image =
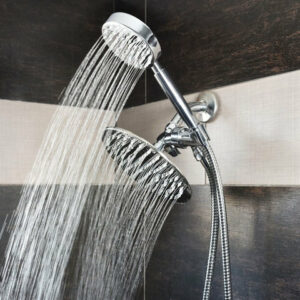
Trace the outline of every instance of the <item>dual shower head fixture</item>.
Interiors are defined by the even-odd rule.
[[[112,14],[102,26],[102,35],[105,42],[112,52],[126,64],[136,68],[144,69],[148,67],[152,68],[155,77],[168,98],[170,99],[178,113],[167,126],[164,132],[159,136],[159,140],[155,145],[156,150],[160,152],[164,151],[175,157],[180,153],[178,148],[195,147],[199,145],[205,145],[209,139],[204,126],[194,115],[193,112],[200,112],[202,117],[199,119],[206,122],[215,115],[217,106],[216,100],[212,94],[205,101],[201,98],[203,100],[188,105],[165,69],[160,66],[158,59],[161,54],[161,47],[158,40],[149,27],[144,23],[135,17],[126,13],[118,12]],[[123,134],[124,136],[138,139],[138,137],[129,132],[122,131],[121,129],[116,130],[108,129],[107,132],[116,136],[117,132]],[[190,198],[190,186],[186,184],[186,192],[181,200]],[[173,164],[174,169],[178,171],[184,183],[188,181],[184,177]],[[179,127],[180,120],[184,121],[187,127]],[[167,159],[163,155],[162,159]],[[172,164],[169,160],[167,164]],[[142,139],[141,142],[146,142]]]
[[[153,145],[147,141],[131,132],[120,128],[112,127],[107,127],[104,134],[103,139],[107,151],[115,162],[117,166],[130,176],[133,175],[135,181],[139,182],[140,178],[133,171],[138,166],[140,173],[147,172],[147,167],[152,173],[155,169],[151,169],[151,161],[155,160],[165,164],[165,170],[169,170],[176,175],[176,182],[177,186],[175,199],[180,203],[184,203],[191,198],[191,188],[186,178],[182,173],[162,152],[165,152],[172,156],[176,156],[180,154],[179,149],[184,149],[188,147],[192,147],[196,160],[199,160],[199,151],[195,151],[198,145],[193,132],[189,128],[181,126],[182,120],[177,113],[167,125],[164,132],[157,137],[157,142]],[[206,122],[210,120],[215,116],[217,105],[215,94],[210,93],[202,93],[199,97],[197,102],[188,103],[196,117],[200,120],[206,119]],[[169,184],[165,178],[164,173],[160,173],[160,180],[165,184]],[[126,155],[121,156],[122,153]]]
[[[166,164],[171,171],[176,173],[178,180],[174,183],[180,187],[179,192],[176,196],[181,197],[183,191],[190,191],[191,189],[185,178],[168,159],[159,152],[165,151],[174,156],[179,154],[179,148],[191,147],[195,158],[202,163],[210,182],[212,198],[212,226],[207,268],[202,300],[209,300],[218,242],[218,232],[220,231],[222,251],[224,294],[226,300],[232,300],[231,285],[231,277],[227,221],[225,203],[221,179],[215,157],[210,145],[204,122],[206,122],[214,116],[217,110],[216,97],[212,94],[206,94],[199,103],[193,103],[188,105],[165,69],[157,62],[161,52],[159,42],[148,26],[138,19],[125,13],[113,13],[102,27],[103,38],[110,50],[125,63],[135,68],[145,69],[150,66],[154,73],[154,76],[167,96],[171,101],[178,113],[166,127],[164,132],[160,135],[154,147],[144,140],[132,134],[121,129],[107,129],[106,133],[117,143],[119,139],[131,140],[133,139],[149,150]],[[115,155],[107,145],[108,151],[114,159]],[[201,111],[202,117],[198,120],[195,115]],[[180,126],[182,120],[186,126]]]

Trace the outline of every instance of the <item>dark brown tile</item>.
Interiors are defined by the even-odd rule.
[[[153,0],[147,2],[147,22],[158,37],[163,49],[161,61],[166,67],[183,93],[188,93],[217,87],[298,69],[300,68],[299,51],[300,42],[299,33],[299,0],[273,0],[265,1],[255,0],[231,1],[211,0],[167,1]],[[114,10],[128,12],[144,20],[144,1],[137,0],[63,1],[3,0],[0,7],[0,98],[52,103],[58,103],[58,97],[61,91],[65,87],[83,58],[100,34],[100,26]],[[154,101],[165,97],[149,70],[147,82],[147,101]],[[143,77],[129,99],[127,106],[139,105],[145,103],[145,85]]]
[[[226,187],[225,191],[229,223],[231,251],[232,273],[234,299],[300,299],[300,285],[299,281],[300,273],[300,187]],[[193,186],[193,195],[191,200],[185,204],[176,204],[165,224],[159,237],[147,271],[146,284],[146,299],[155,300],[161,299],[192,300],[201,298],[204,279],[210,231],[210,205],[209,190],[207,186]],[[20,191],[20,186],[0,186],[0,229],[6,215],[12,212],[18,202]],[[217,261],[216,272],[213,283],[212,299],[223,299],[220,256]],[[0,244],[0,255],[3,252],[7,236]],[[141,294],[139,299],[143,299]]]
[[[148,2],[148,23],[158,37],[162,47],[162,54],[161,61],[166,67],[183,93],[189,93],[285,72],[298,69],[300,65],[299,49],[300,45],[300,33],[299,2],[295,0],[284,1],[276,0],[269,1],[251,0],[237,1],[239,0],[223,1],[219,0],[165,1],[154,0]],[[162,99],[162,94],[154,80],[149,81],[149,99]]]
[[[5,0],[1,2],[0,11],[0,98],[9,99],[17,99],[36,102],[57,103],[59,94],[69,81],[89,49],[101,34],[101,25],[112,12],[112,0],[93,1],[82,1],[78,0],[72,1],[25,1]]]
[[[300,254],[298,250],[300,246],[300,188],[276,187],[225,187],[229,223],[231,252],[233,291],[234,299],[299,299],[300,295]],[[184,205],[175,205],[165,224],[158,240],[147,271],[146,280],[146,299],[150,300],[165,299],[191,300],[201,298],[204,281],[210,230],[210,212],[209,189],[204,186],[193,186],[193,198]],[[220,252],[216,267],[216,272],[213,283],[212,299],[223,299]],[[139,299],[143,299],[141,294]]]

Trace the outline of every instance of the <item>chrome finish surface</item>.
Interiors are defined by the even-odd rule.
[[[155,62],[152,68],[155,77],[158,82],[168,98],[169,98],[175,107],[183,121],[187,124],[188,127],[193,128],[197,128],[197,123],[192,113],[190,108],[185,100],[177,88],[167,72],[164,68],[162,68],[158,62]]]
[[[106,27],[110,27],[118,29],[123,26],[126,29],[124,38],[136,37],[142,40],[146,48],[150,47],[153,54],[151,61],[153,73],[156,79],[166,95],[171,101],[178,113],[166,127],[164,132],[158,138],[158,140],[154,147],[144,140],[128,132],[122,130],[120,133],[131,136],[139,140],[161,155],[157,150],[163,150],[173,156],[180,154],[178,148],[182,148],[191,147],[197,161],[200,161],[206,170],[210,182],[212,194],[212,222],[211,237],[209,254],[203,298],[203,300],[208,300],[210,295],[211,285],[214,269],[219,229],[221,234],[222,257],[223,267],[224,291],[226,300],[232,299],[230,261],[228,235],[228,230],[225,203],[221,178],[214,154],[209,144],[209,137],[203,123],[213,119],[216,114],[218,107],[216,97],[212,94],[205,94],[200,98],[198,102],[188,105],[184,98],[174,83],[165,69],[161,67],[157,60],[160,53],[160,47],[158,42],[150,30],[144,23],[132,16],[121,13],[116,13],[111,16],[103,26],[104,30],[103,35],[106,42],[110,39],[105,35]],[[153,38],[159,50],[155,53],[150,45]],[[114,52],[124,61],[124,55],[120,52]],[[180,127],[179,124],[181,119],[188,127]],[[198,120],[193,113],[198,114]]]
[[[195,102],[187,104],[192,114],[198,114],[198,120],[197,129],[201,129],[206,138],[205,143],[198,139],[197,132],[192,128],[186,127],[182,127],[183,120],[179,111],[167,125],[164,132],[160,134],[155,145],[160,151],[165,151],[171,155],[176,156],[180,154],[179,149],[191,147],[196,160],[201,162],[206,171],[209,181],[211,190],[212,212],[212,218],[211,235],[204,290],[202,300],[208,300],[210,296],[212,281],[215,265],[219,230],[221,239],[223,271],[224,289],[225,299],[228,300],[232,299],[231,282],[230,257],[229,248],[228,229],[226,212],[226,208],[221,178],[216,159],[209,143],[209,138],[204,125],[204,121],[211,120],[215,115],[217,111],[217,103],[215,95],[211,93],[204,93],[199,98],[199,102]]]
[[[188,103],[188,105],[193,113],[194,117],[197,121],[197,123],[201,122],[202,123],[206,123],[211,121],[214,120],[217,114],[218,110],[218,102],[217,98],[215,94],[211,92],[206,92],[199,94],[197,101]],[[180,123],[182,123],[182,119],[178,112],[173,118],[168,125],[169,126],[179,126]]]
[[[158,137],[157,141],[154,146],[160,151],[164,151],[171,155],[172,156],[177,156],[181,152],[177,149],[179,148],[183,149],[189,147],[195,147],[199,145],[198,141],[197,140],[194,135],[194,133],[191,129],[182,127],[175,127],[171,130],[167,130]]]
[[[165,69],[161,67],[159,63],[155,62],[152,68],[155,77],[158,82],[168,98],[169,98],[176,109],[179,115],[189,128],[193,130],[199,142],[203,144],[203,145],[207,143],[208,138],[202,127],[197,125],[198,123],[191,110],[191,109],[171,78]]]
[[[215,94],[211,92],[205,92],[200,94],[197,100],[197,102],[195,102],[190,105],[191,109],[194,113],[194,114],[198,121],[202,123],[206,123],[212,121],[216,117],[218,110],[218,102],[217,98]]]
[[[155,147],[161,151],[163,150],[173,156],[177,156],[181,152],[176,148],[196,147],[202,145],[197,138],[195,131],[193,129],[182,127],[183,120],[181,116],[178,112],[171,120],[167,125],[164,132],[160,134],[155,145]],[[214,117],[217,111],[217,101],[215,95],[212,93],[207,92],[199,95],[199,102],[192,102],[187,104],[193,115],[195,120],[197,120],[197,128],[201,130],[201,134],[205,136],[205,140],[208,141],[209,137],[205,127],[202,120],[207,121]]]
[[[102,27],[102,34],[104,39],[108,46],[110,46],[113,40],[110,36],[123,29],[125,30],[123,35],[115,37],[121,40],[124,39],[126,43],[130,42],[130,39],[135,38],[139,39],[141,46],[145,48],[146,56],[151,52],[152,54],[151,60],[152,68],[155,77],[168,98],[170,99],[182,119],[188,127],[194,130],[198,140],[203,144],[206,144],[207,138],[202,128],[198,126],[197,121],[194,117],[190,108],[180,92],[165,69],[161,67],[157,60],[161,52],[161,46],[149,27],[141,21],[133,16],[125,13],[118,12],[111,15]],[[132,61],[128,60],[126,55],[119,49],[112,48],[115,54],[128,64]],[[141,67],[142,63],[136,66]]]
[[[184,202],[191,198],[191,188],[187,180],[180,170],[161,152],[160,152],[151,144],[147,141],[131,132],[120,128],[114,127],[107,127],[104,134],[103,138],[104,142],[108,142],[110,144],[120,139],[129,140],[133,140],[143,147],[145,152],[151,150],[152,156],[156,155],[160,161],[167,163],[170,168],[174,170],[178,177],[178,188],[180,188],[178,191],[178,202]],[[106,149],[110,153],[109,147],[107,145]],[[114,159],[113,152],[111,157]]]
[[[152,56],[151,63],[157,60],[161,53],[161,47],[157,39],[149,27],[144,23],[140,20],[133,16],[129,14],[120,12],[117,12],[112,14],[102,26],[102,33],[104,40],[108,43],[110,43],[109,36],[114,30],[117,31],[121,29],[126,29],[126,37],[128,40],[132,38],[138,38],[141,42],[142,46],[149,50],[150,50]]]

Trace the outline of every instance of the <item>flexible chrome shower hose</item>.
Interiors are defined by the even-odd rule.
[[[217,199],[216,185],[212,174],[211,169],[208,163],[204,161],[201,161],[204,167],[209,180],[210,185],[211,203],[211,231],[209,251],[208,258],[206,273],[205,282],[204,286],[202,300],[208,300],[210,296],[211,287],[215,264],[216,258],[218,241],[219,223],[219,219]]]
[[[209,252],[206,276],[203,294],[203,300],[209,299],[216,256],[219,226],[220,226],[221,236],[221,242],[224,289],[224,298],[228,300],[232,299],[231,278],[229,245],[228,232],[227,215],[222,183],[217,161],[210,145],[207,143],[205,147],[203,145],[200,149],[204,155],[204,160],[201,162],[204,166],[210,183],[212,202],[212,218],[211,235]]]

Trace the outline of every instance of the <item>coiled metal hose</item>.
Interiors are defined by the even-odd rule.
[[[215,181],[210,169],[211,169],[209,165],[206,161],[202,160],[202,163],[206,171],[209,181],[210,185],[211,203],[211,233],[209,250],[207,266],[206,273],[205,282],[204,286],[202,300],[208,300],[210,296],[211,287],[215,264],[216,258],[218,239],[219,225],[219,219],[217,199],[216,186]]]
[[[217,162],[211,146],[207,143],[206,146],[201,146],[200,150],[203,154],[202,164],[204,165],[210,183],[212,202],[212,219],[211,236],[209,254],[204,288],[203,297],[205,300],[209,299],[214,268],[216,256],[218,238],[219,224],[220,226],[223,270],[224,292],[224,296],[225,300],[232,300],[232,295],[230,261],[229,243],[228,234],[228,229],[226,209],[222,183],[220,174]]]

